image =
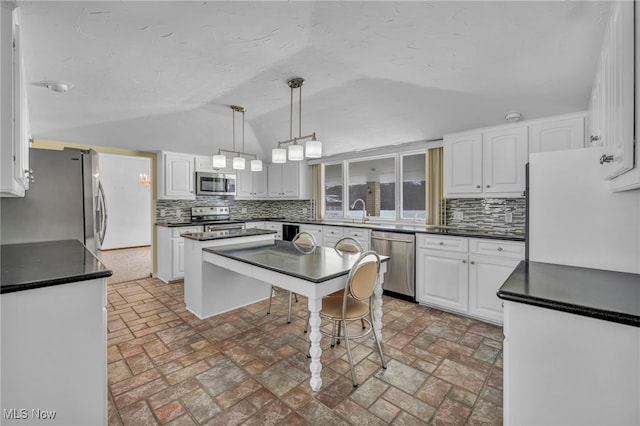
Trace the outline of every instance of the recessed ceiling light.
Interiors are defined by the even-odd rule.
[[[60,81],[47,80],[45,81],[33,82],[33,86],[44,87],[52,91],[63,93],[74,87],[72,83]]]
[[[505,119],[508,121],[519,121],[522,119],[523,115],[519,112],[510,112],[505,115]]]

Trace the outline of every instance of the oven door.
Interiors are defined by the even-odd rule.
[[[211,233],[218,237],[226,236],[230,235],[230,231],[235,230],[239,230],[244,229],[244,223],[237,223],[235,224],[212,224],[204,225],[204,232]]]
[[[225,174],[201,172],[196,172],[196,195],[227,195],[226,188],[227,187]]]

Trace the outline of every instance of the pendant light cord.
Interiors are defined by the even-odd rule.
[[[301,117],[302,99],[302,85],[300,85],[299,89],[298,87],[299,93],[299,138],[301,138]]]
[[[232,126],[233,132],[233,148],[234,152],[236,150],[235,147],[235,109],[232,108],[232,112],[233,122]]]
[[[292,139],[293,138],[292,133],[293,112],[293,87],[290,87],[290,139]]]

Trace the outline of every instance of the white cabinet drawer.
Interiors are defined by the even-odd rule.
[[[182,227],[172,228],[172,235],[171,233],[172,238],[179,238],[182,234],[187,233],[193,233],[202,232],[202,226],[184,226],[186,227]]]
[[[524,254],[525,248],[523,242],[505,241],[481,239],[470,239],[470,246],[469,251],[473,254],[489,255],[494,256],[524,259]]]
[[[344,231],[342,227],[336,226],[324,226],[324,227],[323,231],[326,238],[326,236],[333,237],[341,237],[344,235]]]
[[[436,236],[424,234],[417,234],[417,247],[420,248],[435,249],[460,252],[468,252],[468,239],[463,237],[452,237]]]
[[[322,232],[323,226],[319,225],[300,224],[299,227],[300,232],[308,232],[314,234],[321,234]]]
[[[264,229],[265,227],[265,222],[246,222],[245,225],[245,229]]]

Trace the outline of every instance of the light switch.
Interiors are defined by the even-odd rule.
[[[462,211],[454,211],[453,214],[453,219],[458,220],[463,220],[464,216]]]

